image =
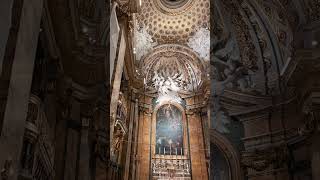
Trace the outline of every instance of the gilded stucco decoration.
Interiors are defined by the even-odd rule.
[[[134,51],[137,62],[138,61],[145,55],[151,51],[157,44],[158,43],[154,41],[152,37],[147,31],[144,27],[140,27],[142,28],[135,28],[134,31],[134,39],[135,47]]]
[[[268,20],[273,32],[278,44],[280,51],[279,57],[280,55],[281,61],[278,63],[283,66],[286,62],[287,61],[291,58],[293,50],[293,34],[290,26],[289,19],[289,15],[285,13],[279,3],[274,3],[258,0],[260,1],[257,1],[262,8],[263,9],[262,14],[263,12],[267,18],[268,16]]]
[[[172,2],[168,0],[142,0],[142,4],[141,11],[137,16],[138,24],[139,28],[144,27],[150,35],[152,35],[155,41],[156,41],[160,44],[167,43],[176,43],[181,44],[186,43],[191,36],[193,36],[200,27],[206,28],[209,27],[209,23],[210,5],[209,0],[199,0],[195,1],[189,0],[181,0]]]
[[[184,46],[171,44],[172,45],[161,45],[157,47],[150,53],[144,58],[140,65],[141,69],[143,69],[143,73],[145,78],[145,82],[149,90],[159,90],[159,88],[166,84],[170,84],[170,88],[174,88],[175,92],[184,93],[189,93],[196,90],[201,87],[202,83],[203,83],[206,70],[204,69],[204,65],[200,58],[193,50],[189,48]]]
[[[187,45],[191,48],[196,52],[197,52],[202,59],[206,61],[209,61],[210,57],[209,54],[210,56],[210,33],[209,29],[205,28],[200,28],[195,34],[195,35],[191,37],[188,41]]]

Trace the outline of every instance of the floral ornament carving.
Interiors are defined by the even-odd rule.
[[[214,110],[212,114],[212,121],[213,128],[222,133],[229,133],[227,125],[231,122],[227,111],[221,103],[221,99],[223,96],[225,89],[239,90],[243,92],[247,92],[250,91],[253,84],[247,72],[253,67],[247,64],[237,48],[236,38],[235,34],[232,34],[226,27],[223,20],[219,14],[213,16],[213,22],[211,28],[213,30],[213,34],[211,34],[210,59],[211,77],[212,109]]]
[[[201,58],[206,61],[209,61],[210,47],[210,31],[206,28],[199,28],[199,29],[189,40],[187,44],[188,46],[198,53]]]

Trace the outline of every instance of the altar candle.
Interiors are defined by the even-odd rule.
[[[178,164],[177,161],[178,157],[177,156],[177,148],[175,149],[176,151],[176,164]]]

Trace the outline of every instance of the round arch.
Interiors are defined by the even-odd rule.
[[[180,104],[175,102],[169,101],[165,101],[163,102],[158,104],[154,107],[152,115],[152,135],[151,139],[152,145],[155,146],[156,142],[155,143],[156,137],[156,129],[157,113],[160,108],[165,105],[171,105],[175,106],[178,110],[180,110],[182,115],[183,131],[183,141],[184,147],[188,147],[189,145],[189,143],[187,137],[187,121],[186,117],[185,108]],[[152,148],[152,156],[153,158],[156,154],[156,151],[154,147],[153,146]],[[184,148],[184,156],[185,156],[190,152],[187,152],[187,148]]]
[[[210,129],[209,131],[210,139],[210,143],[211,143],[215,144],[224,155],[228,162],[230,172],[230,176],[231,176],[230,180],[243,180],[244,178],[244,176],[241,167],[240,160],[240,156],[239,154],[227,138],[215,130],[214,129]]]

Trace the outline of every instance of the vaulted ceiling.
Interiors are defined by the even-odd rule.
[[[151,35],[154,40],[159,43],[175,43],[184,44],[188,41],[191,36],[193,36],[200,27],[207,28],[209,27],[210,5],[209,0],[174,0],[176,1],[168,0],[142,0],[142,6],[141,11],[137,16],[139,28],[146,28],[147,32]]]
[[[156,88],[161,84],[168,84],[177,88],[180,93],[186,93],[198,90],[204,81],[208,80],[206,77],[209,70],[207,65],[209,60],[210,34],[209,28],[210,14],[210,0],[141,0],[141,11],[134,15],[134,40],[133,44],[137,69],[141,70],[141,78],[145,78],[147,86],[151,89]]]

